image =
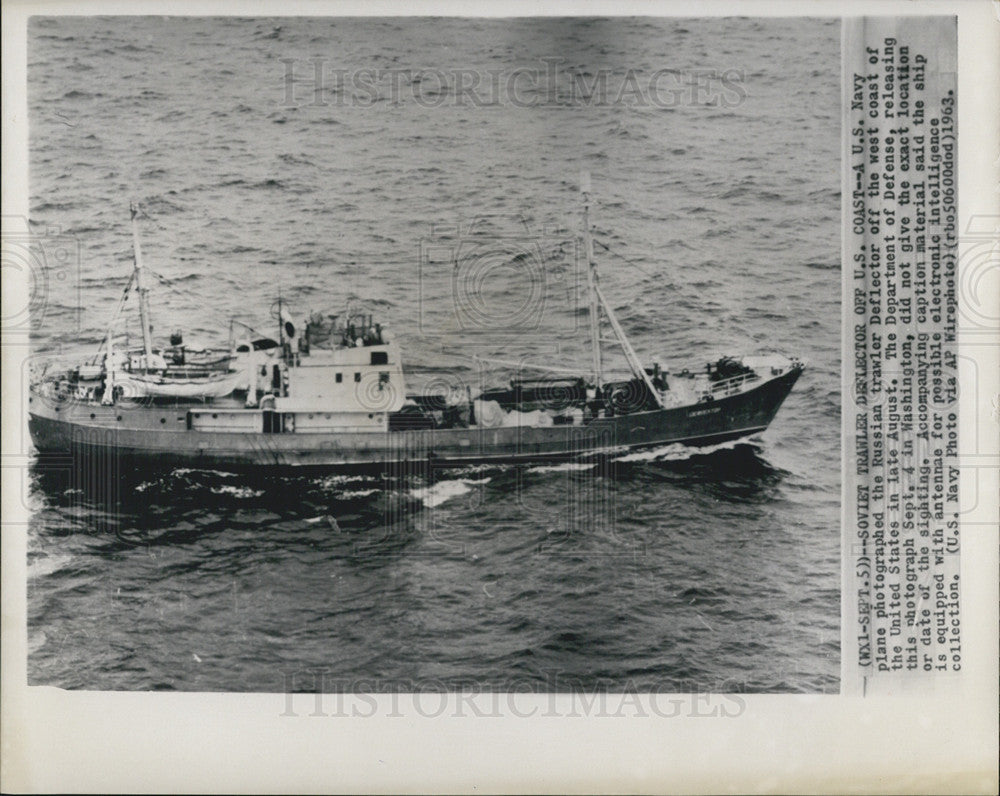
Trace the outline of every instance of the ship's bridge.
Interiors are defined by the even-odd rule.
[[[287,368],[287,396],[276,398],[275,409],[281,412],[320,412],[379,414],[398,411],[403,405],[406,393],[400,355],[395,344],[386,342],[382,344],[340,347],[332,349],[313,348],[309,355],[299,358],[295,364]]]

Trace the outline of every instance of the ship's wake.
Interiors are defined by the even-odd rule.
[[[169,515],[186,519],[160,541],[187,538],[206,532],[225,530],[223,517],[258,512],[284,523],[361,531],[431,511],[453,510],[507,500],[524,488],[532,490],[555,479],[658,483],[666,481],[683,488],[716,490],[735,499],[753,498],[788,475],[767,462],[761,442],[750,439],[700,447],[671,444],[638,451],[616,451],[567,462],[527,464],[487,464],[457,467],[424,467],[418,472],[267,475],[239,473],[211,469],[179,468],[163,473],[139,472],[120,475],[111,489],[92,483],[57,484],[53,475],[39,472],[35,485],[50,498],[45,502],[77,526],[93,525],[94,530],[109,530],[132,545],[138,528],[154,523],[153,516]],[[151,534],[140,532],[141,541],[149,543]]]
[[[755,437],[749,440],[745,439],[732,440],[709,446],[688,446],[681,443],[675,443],[653,448],[637,451],[614,457],[614,461],[625,462],[660,462],[667,461],[676,462],[709,456],[720,451],[730,451],[742,448],[751,448],[758,452],[762,450],[761,446],[753,441]]]

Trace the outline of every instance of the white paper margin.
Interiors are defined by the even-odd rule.
[[[28,513],[19,496],[21,462],[3,457],[2,791],[7,792],[509,792],[694,793],[699,792],[822,793],[996,793],[998,565],[997,528],[998,430],[994,413],[1000,341],[959,339],[966,366],[960,384],[974,367],[976,391],[961,391],[963,636],[965,665],[959,694],[866,699],[831,696],[741,696],[746,708],[736,718],[700,717],[685,709],[679,718],[544,718],[548,698],[539,695],[535,717],[456,718],[450,709],[441,718],[386,718],[389,697],[380,698],[378,717],[356,721],[317,717],[281,718],[284,695],[97,693],[26,687],[25,525]],[[529,15],[826,16],[957,14],[959,43],[959,231],[967,229],[972,216],[1000,217],[997,179],[1000,150],[1000,13],[992,2],[614,3],[506,2],[484,6],[458,2],[392,3],[144,2],[6,3],[3,21],[3,215],[27,217],[26,24],[28,14],[325,15]],[[3,346],[3,444],[26,432],[26,420],[11,408],[26,405],[15,351]],[[26,294],[25,279],[4,272],[4,308]],[[522,700],[519,711],[530,712],[530,701]]]

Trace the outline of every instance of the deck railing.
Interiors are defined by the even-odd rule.
[[[710,388],[702,392],[702,397],[721,398],[737,394],[743,391],[748,383],[760,380],[760,377],[757,373],[753,371],[711,383]]]

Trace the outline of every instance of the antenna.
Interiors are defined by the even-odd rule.
[[[279,338],[282,354],[284,357],[284,323],[282,307],[282,301],[281,288],[279,284],[278,291],[278,314]]]

